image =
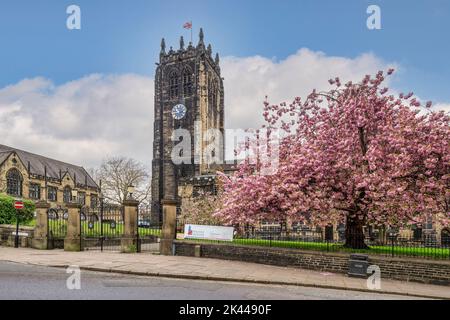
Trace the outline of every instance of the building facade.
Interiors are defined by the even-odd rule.
[[[82,205],[91,207],[95,207],[99,204],[100,188],[84,168],[17,149],[8,146],[0,145],[0,192],[15,197],[37,201],[44,200],[49,202],[52,207],[64,206],[66,204],[73,201],[73,190],[77,191],[78,202]]]
[[[207,141],[211,141],[209,136],[210,128],[221,132],[221,137],[224,137],[224,87],[221,75],[219,54],[213,55],[211,45],[205,46],[203,30],[201,28],[198,43],[195,47],[191,42],[186,47],[182,36],[178,51],[171,48],[167,51],[164,39],[162,40],[160,56],[155,79],[155,90],[154,135],[152,173],[152,215],[162,221],[162,208],[161,203],[162,199],[180,201],[180,181],[194,181],[193,178],[214,173],[224,158],[224,145],[223,140],[219,147],[209,149]],[[172,136],[177,129],[182,129],[189,136],[174,140]],[[177,150],[176,145],[182,141],[189,145],[188,150]],[[181,163],[174,163],[173,155],[182,160]],[[208,157],[219,160],[214,163],[208,161]]]

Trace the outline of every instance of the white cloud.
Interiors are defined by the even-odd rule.
[[[260,56],[244,58],[230,57],[223,59],[222,69],[225,79],[227,126],[236,127],[249,127],[262,124],[261,112],[266,94],[271,103],[290,102],[296,97],[304,97],[314,89],[323,90],[329,88],[328,80],[338,76],[344,81],[355,81],[360,80],[367,74],[374,74],[380,70],[385,70],[396,65],[386,63],[372,54],[364,54],[353,59],[341,57],[332,57],[320,52],[314,52],[308,49],[301,49],[295,54],[282,61],[277,62]]]
[[[42,78],[27,79],[0,90],[0,143],[13,146],[86,167],[97,166],[106,155],[123,155],[138,159],[150,167],[152,157],[154,94],[154,83],[152,78],[132,74],[118,75],[106,75],[94,74],[57,86],[49,80]],[[226,128],[250,128],[259,127],[262,123],[261,111],[264,99],[267,94],[271,102],[291,101],[296,96],[306,96],[314,87],[321,91],[328,88],[328,79],[339,75],[343,81],[359,80],[366,74],[373,74],[380,70],[385,70],[392,65],[386,63],[372,54],[364,54],[355,58],[331,57],[319,52],[302,49],[281,62],[258,56],[241,58],[227,57],[222,60],[222,71],[225,78]]]
[[[443,110],[447,112],[450,112],[450,103],[444,104],[446,103],[436,103],[438,104],[434,104],[432,110]]]
[[[0,90],[0,143],[20,148],[65,161],[89,167],[98,165],[106,155],[125,155],[136,158],[147,163],[151,156],[153,124],[152,117],[153,112],[154,86],[152,79],[136,75],[121,75],[115,76],[92,75],[55,87],[52,82],[41,78],[26,80]]]

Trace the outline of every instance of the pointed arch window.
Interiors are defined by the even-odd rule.
[[[29,189],[29,198],[33,200],[40,200],[41,196],[41,186],[38,184],[30,184]]]
[[[12,169],[8,171],[7,176],[7,194],[11,195],[12,196],[22,197],[23,191],[23,178],[20,172],[16,169]]]
[[[57,188],[55,187],[48,187],[48,195],[47,197],[48,201],[55,202],[56,202],[58,197],[57,196]]]
[[[217,82],[215,81],[211,81],[209,87],[209,94],[210,104],[212,108],[213,108],[217,107],[218,87]]]
[[[173,99],[178,98],[179,94],[179,77],[177,73],[175,71],[171,73],[169,77],[170,94],[170,98]]]
[[[86,204],[86,193],[84,192],[78,192],[78,203],[83,206],[87,205]]]
[[[193,88],[192,82],[192,78],[193,78],[191,70],[187,69],[185,69],[183,73],[183,92],[184,96],[191,96],[192,94],[192,86]]]
[[[98,196],[95,194],[91,194],[90,201],[91,208],[93,209],[97,208],[98,204],[99,200],[98,202]]]
[[[63,199],[64,203],[71,203],[72,197],[72,189],[68,186],[66,186],[63,191]]]
[[[217,89],[216,85],[213,85],[212,100],[213,107],[216,107],[217,105]]]

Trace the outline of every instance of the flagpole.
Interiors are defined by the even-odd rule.
[[[191,43],[193,43],[193,24],[191,20]]]

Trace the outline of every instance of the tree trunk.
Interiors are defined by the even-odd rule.
[[[344,247],[354,249],[370,249],[365,243],[365,238],[363,230],[364,223],[364,219],[359,219],[357,214],[356,218],[351,218],[347,215],[347,219],[345,235],[346,243],[345,241]]]

